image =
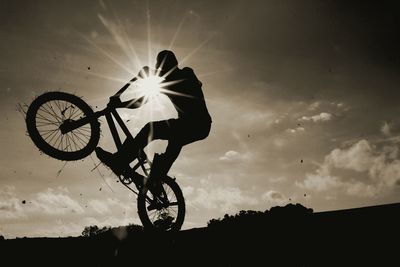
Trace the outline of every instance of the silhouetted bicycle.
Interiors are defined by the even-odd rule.
[[[26,124],[29,135],[36,146],[44,153],[54,158],[65,161],[71,161],[78,160],[90,155],[98,144],[100,136],[100,128],[99,117],[105,116],[118,151],[122,144],[114,119],[118,124],[128,139],[133,137],[114,107],[108,106],[102,110],[96,112],[82,99],[72,94],[61,92],[47,92],[36,98],[30,105],[26,114]],[[185,213],[185,201],[181,190],[175,179],[168,176],[160,177],[161,183],[159,193],[153,194],[146,186],[152,163],[142,150],[137,158],[137,162],[133,167],[129,167],[118,177],[122,184],[137,195],[137,206],[139,217],[145,229],[165,231],[178,231],[183,224]],[[119,96],[130,84],[126,84],[115,96]]]

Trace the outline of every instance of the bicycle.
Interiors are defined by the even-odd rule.
[[[116,127],[115,120],[118,124],[127,138],[133,138],[130,132],[118,113],[116,108],[109,105],[100,111],[94,112],[90,106],[82,99],[75,95],[63,92],[54,91],[45,93],[39,96],[30,104],[26,113],[26,123],[28,133],[34,144],[44,153],[56,159],[67,161],[78,160],[90,155],[95,149],[100,139],[100,128],[99,117],[105,116],[108,125],[117,149],[120,150],[122,145],[121,138]],[[145,229],[164,231],[179,231],[184,221],[185,213],[185,201],[181,189],[175,180],[169,176],[159,178],[161,185],[158,194],[153,193],[146,185],[152,164],[145,152],[141,151],[137,158],[137,162],[133,167],[129,166],[118,177],[120,182],[137,196],[137,209],[139,217]],[[119,97],[136,78],[134,78],[111,97]],[[141,169],[143,174],[138,173]]]

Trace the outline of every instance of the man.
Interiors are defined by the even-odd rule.
[[[160,76],[165,76],[165,83],[169,85],[164,92],[169,98],[178,112],[178,118],[147,123],[141,130],[134,139],[127,139],[120,150],[113,154],[104,150],[100,147],[96,148],[97,157],[106,165],[110,167],[116,174],[121,174],[128,164],[137,158],[139,151],[143,149],[150,141],[158,139],[167,140],[168,144],[164,153],[160,155],[156,154],[153,161],[152,169],[150,175],[150,181],[154,181],[166,175],[179,154],[183,146],[196,141],[204,139],[208,136],[211,126],[211,118],[207,109],[202,89],[202,84],[197,78],[192,69],[188,68],[179,69],[177,59],[172,51],[164,50],[157,55],[156,69],[160,71]],[[144,98],[123,102],[118,98],[111,98],[109,104],[118,107],[136,108],[144,104]],[[148,68],[143,70],[149,72]]]

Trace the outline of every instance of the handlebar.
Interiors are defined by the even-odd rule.
[[[118,89],[117,93],[116,93],[111,97],[119,97],[122,93],[126,91],[129,86],[139,78],[135,77],[132,79],[119,90]]]
[[[131,84],[132,83],[138,80],[138,77],[144,78],[144,77],[148,76],[150,72],[155,72],[155,70],[151,69],[147,66],[144,66],[139,72],[138,76],[137,76],[132,79],[125,85],[113,96],[118,97],[119,97]]]

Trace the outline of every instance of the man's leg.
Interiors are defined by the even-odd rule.
[[[171,135],[171,124],[174,125],[174,120],[170,120],[166,121],[159,121],[148,123],[144,126],[134,139],[127,139],[123,144],[120,150],[113,154],[109,152],[105,151],[101,147],[96,148],[96,152],[97,156],[102,162],[108,166],[117,174],[121,173],[121,171],[129,165],[129,163],[136,159],[140,150],[144,149],[149,142],[156,139],[162,139],[166,140],[170,139]]]
[[[160,182],[161,178],[167,175],[170,169],[174,162],[177,158],[183,146],[178,143],[170,140],[167,147],[165,152],[162,154],[155,154],[152,164],[151,170],[148,182],[148,186],[153,194],[160,196],[162,191],[161,183]]]
[[[179,142],[176,142],[172,140],[170,140],[166,149],[164,153],[155,155],[154,158],[150,175],[150,179],[159,179],[164,176],[167,175],[174,162],[177,158],[180,153],[182,146]]]
[[[136,136],[134,139],[127,139],[123,144],[121,149],[117,153],[120,158],[124,161],[129,163],[136,159],[140,150],[143,150],[151,141],[159,139],[165,140],[169,140],[171,136],[171,128],[170,123],[167,119],[163,121],[159,121],[147,123]]]
[[[153,161],[152,171],[150,177],[158,178],[167,175],[174,162],[178,157],[183,146],[190,143],[206,138],[208,136],[210,129],[210,124],[200,125],[195,122],[190,121],[176,120],[169,120],[169,130],[167,140],[168,138],[168,145],[165,152],[160,155],[156,155]]]

